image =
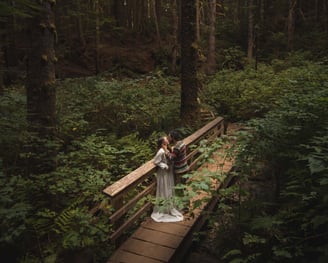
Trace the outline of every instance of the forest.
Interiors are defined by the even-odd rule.
[[[113,228],[108,219],[113,209],[102,190],[154,157],[157,138],[176,128],[185,138],[204,125],[201,115],[203,111],[224,117],[229,126],[236,124],[243,128],[234,134],[235,184],[216,193],[220,199],[218,206],[209,216],[208,225],[198,233],[188,254],[199,253],[207,256],[206,262],[244,263],[251,262],[288,262],[307,263],[328,262],[328,0],[70,0],[2,0],[0,4],[0,183],[0,261],[6,263],[101,263],[106,262],[116,248],[109,238]],[[212,147],[218,149],[227,138],[223,136]],[[206,237],[208,232],[212,232],[210,242]]]

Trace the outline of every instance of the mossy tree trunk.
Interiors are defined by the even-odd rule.
[[[194,0],[192,1],[182,1],[181,4],[181,101],[180,116],[181,120],[184,124],[193,125],[197,125],[199,122],[199,105],[198,100],[199,86],[200,84],[197,75],[197,54],[198,46],[196,42],[196,1]]]
[[[55,136],[55,103],[56,99],[55,82],[55,63],[56,59],[54,49],[54,45],[56,30],[54,23],[54,13],[53,11],[55,0],[34,1],[39,7],[33,17],[29,26],[30,44],[30,48],[28,56],[27,77],[26,83],[27,99],[27,115],[28,127],[30,134],[30,140],[27,146],[28,154],[28,173],[38,174],[48,172],[54,169],[55,165],[54,134]]]

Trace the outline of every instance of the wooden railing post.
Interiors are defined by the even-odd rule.
[[[119,195],[121,196],[114,197],[116,198],[111,198],[111,201],[110,201],[112,208],[113,206],[114,211],[118,211],[123,205],[123,196]],[[121,218],[113,222],[111,222],[114,230],[118,229],[123,223],[123,218]],[[115,247],[119,247],[123,240],[120,239],[122,238],[118,238],[114,240]]]

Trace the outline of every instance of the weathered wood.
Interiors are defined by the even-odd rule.
[[[132,236],[132,238],[133,238],[160,245],[168,247],[175,249],[178,247],[182,240],[182,237],[170,234],[164,232],[160,232],[153,229],[149,229],[142,227],[140,227],[140,228],[136,230]]]
[[[152,207],[152,203],[148,202],[145,204],[133,215],[121,226],[113,233],[111,234],[110,239],[111,241],[115,241],[121,234],[131,226],[132,226],[137,219],[141,217],[141,215],[145,213],[147,211]]]
[[[197,131],[191,135],[184,139],[185,144],[188,146],[193,143],[195,143],[197,142],[205,135],[214,128],[222,123],[224,119],[221,117],[217,117],[217,118],[207,124]]]
[[[125,192],[134,187],[134,186],[153,174],[156,170],[156,166],[154,165],[153,160],[150,160],[129,174],[119,180],[113,184],[104,189],[103,192],[111,197],[113,197],[119,194],[122,194],[123,190]],[[194,143],[196,143],[205,135],[214,128],[219,125],[223,122],[223,117],[218,117],[191,135],[184,139],[185,144],[188,146]]]
[[[154,164],[152,159],[116,182],[104,189],[103,192],[111,198],[111,204],[114,209],[114,213],[109,218],[113,225],[114,231],[109,238],[115,242],[120,239],[118,238],[136,223],[142,215],[152,207],[152,204],[148,202],[143,206],[131,214],[129,218],[124,218],[125,222],[123,222],[123,216],[129,212],[139,200],[149,193],[155,188],[154,184],[149,185],[148,179],[153,180],[157,168]],[[223,132],[223,117],[218,117],[191,135],[184,139],[184,141],[188,148],[187,158],[188,162],[192,169],[196,168],[198,162],[201,158],[201,155],[199,143],[202,139],[206,139],[208,144]],[[148,187],[136,196],[131,198],[131,191],[135,189],[138,185]],[[183,230],[176,229],[172,224],[169,230],[173,230],[175,235]],[[192,146],[195,146],[195,149],[189,150]],[[187,231],[188,227],[184,229],[184,231]]]
[[[137,240],[133,238],[131,238],[124,243],[121,249],[124,251],[126,251],[140,255],[142,255],[145,257],[157,260],[164,262],[168,262],[171,257],[175,251],[173,248],[166,247],[164,246],[158,245],[140,240]],[[133,262],[132,260],[131,263]]]
[[[145,256],[140,255],[126,251],[122,250],[117,250],[119,251],[116,251],[112,258],[106,263],[163,263],[163,261],[161,260],[157,260],[145,257]]]
[[[153,191],[155,188],[155,184],[154,182],[132,199],[126,204],[124,205],[120,208],[113,214],[109,217],[111,223],[114,223],[126,213],[142,198]]]
[[[144,180],[149,176],[155,172],[156,168],[152,160],[150,160],[135,170],[130,173],[111,185],[104,189],[103,192],[111,197],[113,197],[119,194],[123,191],[127,191],[127,190],[132,188],[137,184]]]
[[[224,181],[212,180],[211,192],[205,191],[199,191],[198,196],[190,200],[191,205],[195,200],[202,200],[202,204],[198,208],[193,210],[193,218],[187,214],[182,222],[168,223],[157,223],[148,217],[143,221],[139,227],[122,246],[118,249],[107,263],[115,262],[138,263],[156,263],[161,262],[178,263],[182,262],[185,254],[188,250],[192,242],[193,233],[199,231],[208,219],[208,212],[214,210],[219,200],[219,196],[215,194],[211,196],[212,191],[217,191],[218,189],[228,187],[234,175],[230,172],[232,168],[234,159],[226,158],[229,144],[219,149],[221,150],[211,157],[216,160],[216,164],[203,164],[198,170],[199,174],[208,170],[212,172],[223,172],[226,176]],[[223,127],[221,126],[216,130],[217,126],[213,126],[213,133],[207,132],[207,136],[215,138],[215,133],[221,134]],[[197,155],[193,154],[191,158]]]
[[[142,227],[147,229],[154,230],[165,233],[170,234],[171,234],[182,237],[188,232],[189,228],[189,226],[180,224],[178,223],[159,223],[152,221],[154,220],[149,219],[141,224]]]

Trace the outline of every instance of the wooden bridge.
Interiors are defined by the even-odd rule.
[[[201,207],[193,211],[193,216],[184,215],[185,217],[184,221],[172,223],[156,223],[149,217],[152,207],[152,203],[145,197],[155,193],[156,183],[154,175],[156,171],[156,166],[150,160],[132,172],[113,184],[109,186],[103,191],[111,200],[114,211],[110,218],[111,223],[113,224],[114,230],[110,237],[111,241],[117,245],[117,249],[107,262],[144,263],[175,262],[182,262],[187,250],[192,245],[192,236],[194,232],[199,231],[206,221],[207,217],[205,211],[210,211],[214,209],[218,201],[217,195],[210,197],[208,203],[203,203]],[[222,135],[225,129],[223,118],[218,117],[207,124],[184,140],[188,147],[188,153],[187,157],[191,170],[198,170],[203,168],[199,165],[199,161],[203,158],[200,148],[200,142],[210,145],[217,137]],[[232,160],[222,160],[221,154],[215,156],[217,164],[211,168],[211,166],[205,167],[210,170],[217,169],[219,162],[221,168],[226,176],[223,183],[213,182],[212,186],[216,190],[223,187],[227,187],[232,177],[230,171],[232,167]],[[205,192],[199,192],[198,200],[210,194]]]

